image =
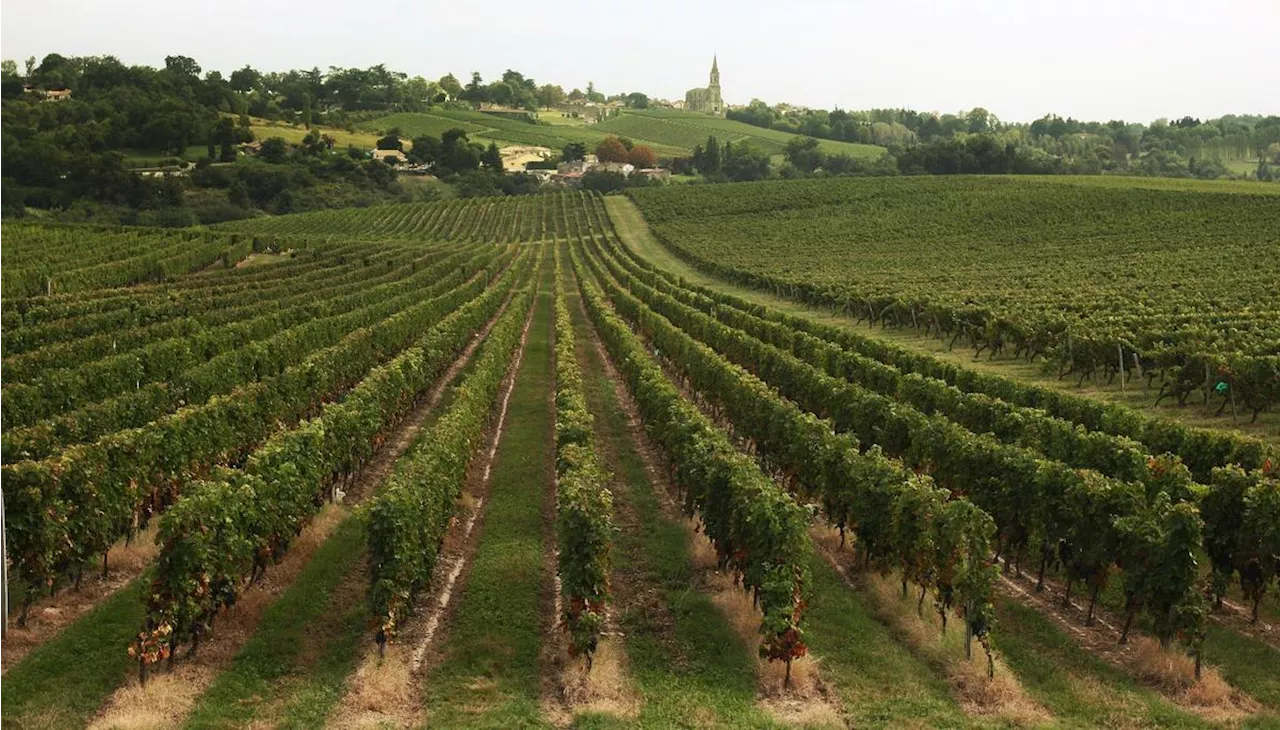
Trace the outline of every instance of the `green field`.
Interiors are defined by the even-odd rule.
[[[160,153],[150,150],[127,148],[119,150],[124,156],[126,165],[132,167],[143,167],[158,166],[163,162],[177,157],[188,162],[195,162],[207,155],[207,146],[201,145],[187,147],[182,155],[177,156]]]
[[[577,191],[380,206],[246,220],[202,230],[13,224],[3,246],[3,478],[11,620],[2,643],[4,727],[951,728],[1273,728],[1280,719],[1280,649],[1268,628],[1280,619],[1280,488],[1276,444],[1252,438],[1223,419],[1199,428],[956,353],[908,324],[952,305],[997,302],[1031,313],[1069,304],[1080,321],[1103,322],[1089,302],[1143,298],[1143,321],[1192,322],[1206,302],[1268,334],[1275,203],[1242,184],[1092,180],[920,178],[674,186],[609,197]],[[872,327],[823,297],[864,285],[886,294],[930,290],[935,308],[890,310]],[[1233,252],[1254,262],[1207,274],[1205,252]],[[1206,598],[1212,572],[1227,587],[1220,610]],[[1258,594],[1260,622],[1251,626],[1243,585]],[[1244,354],[1249,329],[1216,334]],[[1118,645],[1126,609],[1133,610],[1129,649]],[[1201,648],[1206,672],[1197,680],[1189,652]],[[1099,621],[1085,620],[1093,586]]]
[[[472,140],[484,144],[495,141],[499,146],[522,145],[545,146],[558,151],[571,142],[582,142],[592,149],[610,134],[597,129],[597,125],[549,123],[538,124],[472,111],[439,109],[426,113],[401,113],[378,118],[361,124],[360,129],[380,133],[392,128],[399,128],[406,137],[422,134],[438,135],[451,128],[463,128]],[[679,155],[687,152],[683,148],[650,140],[637,139],[637,143],[648,143],[661,155]]]
[[[539,145],[558,150],[570,142],[583,142],[591,149],[608,135],[626,136],[637,143],[651,146],[661,156],[689,155],[695,145],[704,144],[709,136],[715,135],[722,141],[749,141],[771,154],[780,154],[793,135],[707,115],[674,111],[626,111],[597,124],[588,124],[559,117],[556,112],[543,112],[541,116],[550,120],[544,124],[532,124],[478,112],[441,109],[425,113],[400,113],[362,123],[359,128],[372,132],[381,132],[397,126],[407,138],[420,133],[436,135],[452,127],[462,128],[477,141],[493,140],[502,145]],[[861,158],[876,158],[883,149],[874,146],[822,140],[819,147],[828,154],[842,153]]]
[[[256,140],[263,140],[278,136],[293,144],[299,144],[312,131],[301,125],[289,124],[285,122],[251,118],[250,128]],[[353,146],[364,149],[371,149],[375,147],[378,135],[366,132],[352,132],[334,127],[314,126],[315,130],[334,138],[336,145],[342,148]]]
[[[470,135],[486,131],[488,127],[475,123],[433,114],[403,112],[382,117],[358,125],[360,129],[375,133],[383,133],[393,128],[400,129],[402,138],[409,139],[424,135],[439,137],[444,132],[454,128],[462,129]]]
[[[880,322],[935,328],[936,335],[1002,356],[1043,357],[1082,377],[1108,378],[1123,351],[1125,371],[1135,370],[1134,355],[1149,369],[1165,368],[1191,387],[1201,385],[1206,360],[1231,369],[1230,386],[1237,391],[1235,406],[1252,415],[1280,401],[1276,380],[1280,313],[1280,228],[1276,227],[1277,199],[1269,187],[1244,184],[1163,183],[1130,185],[1115,179],[939,178],[774,182],[710,189],[637,191],[634,195],[659,237],[689,259],[742,282],[775,290],[793,287],[797,296]]]
[[[652,140],[689,149],[696,145],[705,144],[708,137],[714,135],[722,142],[728,141],[735,142],[748,141],[772,155],[781,153],[789,140],[797,136],[789,133],[757,127],[740,122],[703,114],[664,110],[628,112],[599,124],[597,128],[608,132],[640,139]],[[819,148],[826,154],[847,154],[856,158],[876,158],[883,152],[881,147],[828,140],[819,140]]]

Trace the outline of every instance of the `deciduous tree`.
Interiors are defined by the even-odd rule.
[[[628,150],[616,136],[610,136],[597,145],[596,150],[596,154],[600,162],[626,162],[628,158]]]
[[[628,153],[628,162],[634,165],[638,168],[652,168],[657,166],[657,156],[653,149],[645,145],[634,145]]]

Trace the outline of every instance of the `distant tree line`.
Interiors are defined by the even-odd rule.
[[[782,105],[771,106],[757,99],[744,108],[728,110],[727,117],[750,124],[815,138],[886,146],[896,158],[908,157],[903,172],[938,172],[960,167],[968,171],[1003,169],[1013,172],[1088,174],[1115,173],[1160,176],[1212,178],[1230,176],[1224,160],[1248,160],[1257,163],[1253,176],[1266,180],[1276,177],[1271,167],[1280,164],[1280,116],[1230,115],[1208,120],[1185,117],[1171,121],[1162,119],[1146,125],[1121,121],[1087,122],[1050,114],[1028,124],[1004,123],[986,109],[976,108],[957,114],[933,114],[901,109],[875,109],[863,111],[797,109]]]

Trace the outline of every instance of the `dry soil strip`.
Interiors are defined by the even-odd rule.
[[[840,562],[840,537],[835,528],[813,526],[810,531],[816,551],[849,588],[857,592],[879,622],[888,626],[892,634],[912,652],[945,676],[957,701],[967,714],[976,717],[994,717],[1015,726],[1037,726],[1053,721],[1052,713],[1029,696],[1015,674],[996,655],[993,679],[988,679],[985,656],[979,643],[974,640],[972,659],[966,659],[944,645],[940,622],[931,602],[922,618],[916,616],[908,598],[906,607],[896,600],[896,589],[886,590],[882,582],[890,579],[879,575],[868,576],[855,573]],[[953,632],[963,625],[957,620]]]
[[[1062,605],[1063,588],[1055,578],[1046,577],[1044,591],[1035,591],[1036,580],[1029,573],[1021,576],[1002,571],[997,587],[1000,592],[1046,617],[1075,639],[1084,649],[1136,679],[1176,706],[1213,722],[1237,722],[1259,711],[1259,704],[1243,692],[1226,684],[1214,668],[1206,666],[1202,681],[1189,690],[1177,690],[1143,675],[1138,669],[1138,653],[1135,644],[1155,641],[1135,628],[1130,631],[1130,644],[1119,644],[1121,621],[1100,605],[1095,608],[1095,624],[1085,625],[1087,608],[1072,600],[1067,608]]]
[[[15,617],[6,628],[0,658],[0,672],[5,672],[18,664],[32,651],[59,634],[101,603],[136,579],[153,560],[159,549],[155,542],[158,517],[153,519],[148,529],[139,533],[126,545],[123,539],[110,549],[107,556],[108,573],[105,577],[100,571],[91,568],[83,578],[79,588],[67,588],[53,596],[39,599],[29,609],[26,627],[18,627]]]

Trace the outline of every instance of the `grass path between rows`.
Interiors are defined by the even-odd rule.
[[[540,707],[542,624],[540,618],[540,593],[552,578],[544,569],[543,519],[548,487],[554,477],[553,412],[550,396],[554,378],[552,363],[553,290],[549,282],[551,267],[545,266],[525,349],[507,412],[507,427],[493,466],[489,496],[480,527],[479,539],[454,617],[441,631],[442,661],[427,674],[425,703],[430,727],[537,727],[547,725]]]
[[[372,642],[365,590],[368,586],[366,526],[358,515],[348,515],[283,597],[268,611],[253,638],[235,659],[232,667],[220,675],[201,698],[186,726],[194,728],[241,727],[255,721],[272,723],[276,728],[318,728],[342,695],[346,678],[353,672],[358,661],[362,642]],[[419,435],[406,453],[410,453],[452,401],[457,387],[474,365],[474,357],[455,374],[421,425]]]
[[[623,632],[630,671],[640,698],[640,713],[634,720],[598,713],[578,717],[578,728],[775,727],[755,703],[756,681],[754,660],[710,597],[697,589],[685,525],[664,515],[660,497],[635,442],[635,433],[596,344],[596,336],[580,305],[576,282],[566,281],[566,298],[572,315],[588,405],[595,417],[596,437],[604,463],[612,474],[616,523],[620,528],[614,547],[614,593],[620,597],[614,608],[619,628]]]
[[[84,727],[100,707],[104,699],[119,685],[136,665],[128,657],[125,648],[130,639],[142,624],[144,616],[143,597],[148,582],[145,574],[113,594],[57,635],[30,652],[26,658],[7,672],[0,683],[0,703],[3,707],[3,727],[62,728]]]
[[[321,674],[345,674],[342,670],[356,658],[355,644],[362,632],[367,615],[361,590],[335,601],[334,590],[358,570],[367,553],[363,523],[357,515],[347,515],[289,589],[269,608],[253,637],[236,656],[231,667],[217,677],[199,701],[185,726],[194,728],[243,727],[256,719],[280,697],[294,694],[295,684],[304,678],[293,673],[303,667],[310,680]],[[308,702],[282,714],[277,726],[308,727],[324,717],[325,707],[337,699],[337,694],[313,693]],[[300,657],[305,645],[316,635],[332,637],[317,657]]]
[[[1000,598],[997,641],[999,650],[1030,696],[1055,715],[1056,723],[1071,727],[1112,726],[1205,727],[1206,722],[1182,710],[1121,671],[1094,656],[1035,611],[1006,598]],[[877,650],[871,664],[858,660],[856,646],[874,641],[874,631],[841,631],[839,626],[827,625],[823,604],[840,594],[839,580],[826,565],[814,565],[815,595],[811,608],[813,649],[823,656],[822,666],[848,707],[854,707],[860,724],[899,723],[908,717],[933,725],[952,725],[956,717],[947,717],[936,709],[880,689],[860,695],[849,688],[868,682],[868,667],[884,661],[884,650]],[[1278,675],[1267,668],[1280,666],[1272,657],[1272,647],[1215,626],[1209,639],[1220,642],[1206,653],[1235,684],[1267,703]],[[620,226],[615,216],[615,225],[628,244],[651,261],[667,266],[635,240],[643,220],[629,199],[607,198],[612,215],[619,199],[635,214]],[[692,280],[745,294],[749,292],[700,275],[677,260],[674,271]],[[831,613],[852,628],[859,602],[853,597],[850,606]],[[1261,727],[1276,720],[1266,713],[1250,720],[1244,725]],[[753,299],[772,306],[776,298],[751,292]],[[840,670],[848,658],[853,671],[846,674]],[[660,246],[645,229],[649,246]],[[802,309],[793,304],[786,309],[794,313]],[[875,710],[882,700],[886,713]],[[854,642],[839,640],[852,635]]]
[[[663,513],[660,497],[636,444],[640,435],[632,427],[607,366],[594,346],[579,346],[588,400],[597,418],[598,438],[615,474],[615,502],[623,530],[618,539],[618,571],[631,598],[622,606],[629,658],[643,698],[642,712],[636,722],[607,717],[586,718],[588,727],[772,727],[778,722],[760,710],[755,660],[710,598],[694,589],[697,580],[687,542],[686,527]],[[946,678],[895,636],[825,560],[815,554],[811,567],[814,579],[813,598],[807,610],[810,644],[828,691],[834,694],[843,713],[838,722],[859,727],[980,727],[988,724],[966,715],[952,694]],[[594,343],[595,335],[576,301],[571,305],[580,343]],[[826,727],[823,716],[807,718],[803,708],[792,708],[788,718],[807,728],[806,718]],[[663,619],[673,620],[672,627],[663,627]]]
[[[827,309],[811,307],[779,296],[729,283],[702,273],[677,256],[654,236],[640,210],[630,198],[618,195],[605,196],[605,207],[620,238],[631,250],[644,259],[695,284],[710,287],[797,316],[848,329],[862,335],[880,338],[900,346],[978,371],[997,374],[1024,382],[1085,396],[1109,403],[1120,403],[1148,414],[1176,420],[1187,425],[1233,429],[1230,413],[1217,418],[1203,407],[1170,405],[1169,401],[1157,409],[1150,408],[1157,392],[1135,385],[1122,392],[1118,382],[1109,386],[1101,382],[1091,382],[1083,386],[1076,386],[1074,377],[1060,380],[1054,375],[1045,374],[1040,363],[1029,363],[1024,360],[973,358],[970,349],[960,345],[949,351],[946,341],[906,328],[874,327],[843,315],[834,315]],[[1247,424],[1248,418],[1241,418],[1236,430],[1280,445],[1280,412],[1261,414],[1257,424]]]

